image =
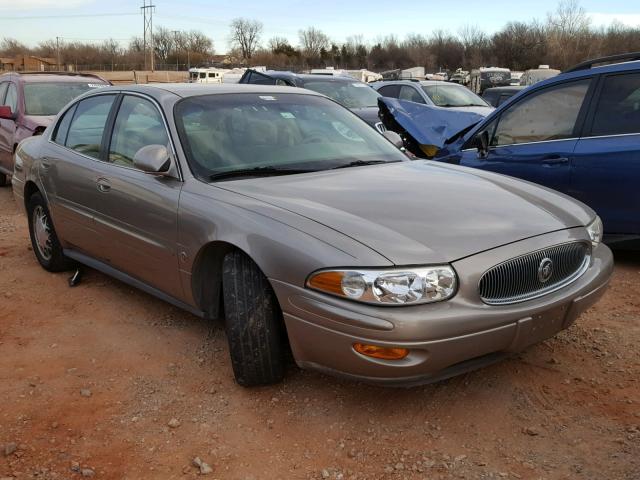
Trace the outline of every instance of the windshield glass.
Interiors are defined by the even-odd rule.
[[[317,81],[313,80],[304,82],[304,88],[312,90],[325,95],[329,97],[348,108],[360,108],[377,106],[377,99],[381,95],[365,83],[357,82]]]
[[[345,165],[355,161],[368,162],[380,161],[387,162],[408,160],[401,152],[374,129],[347,110],[324,98],[309,95],[289,94],[246,94],[210,95],[187,98],[176,104],[174,115],[181,140],[193,173],[201,179],[208,180],[213,174],[264,167],[283,169],[325,170]]]
[[[49,116],[57,115],[60,110],[68,103],[76,97],[93,88],[106,87],[107,85],[96,80],[96,83],[69,82],[62,83],[25,83],[24,88],[26,115]]]
[[[422,87],[423,90],[436,106],[445,107],[483,106],[487,106],[487,103],[467,88],[462,86],[448,85],[427,85]]]

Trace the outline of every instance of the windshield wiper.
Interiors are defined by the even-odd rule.
[[[238,177],[248,177],[271,176],[305,173],[312,172],[316,170],[307,169],[279,168],[271,166],[258,166],[260,167],[247,168],[215,173],[211,174],[209,178],[211,181]]]
[[[333,169],[337,169],[354,167],[371,165],[387,163],[397,163],[398,160],[391,161],[377,160],[371,160],[367,161],[363,160],[356,160],[349,163],[331,168]]]

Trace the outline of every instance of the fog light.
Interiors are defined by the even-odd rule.
[[[366,344],[354,343],[353,347],[355,351],[363,355],[375,358],[387,360],[399,360],[404,358],[409,354],[409,350],[405,348],[391,347],[384,347]]]

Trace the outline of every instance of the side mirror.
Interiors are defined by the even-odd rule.
[[[168,173],[171,167],[171,157],[167,148],[163,145],[156,145],[147,145],[138,150],[134,156],[133,160],[134,166],[138,169],[150,174],[161,175]]]
[[[0,119],[7,119],[11,120],[15,119],[15,117],[10,106],[2,105],[4,106],[0,106]]]
[[[488,131],[484,130],[476,138],[476,145],[478,152],[478,157],[483,159],[487,157],[489,150],[489,136]]]
[[[386,130],[383,134],[384,137],[398,148],[400,149],[404,147],[404,143],[400,135],[394,131]]]

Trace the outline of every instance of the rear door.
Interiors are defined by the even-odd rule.
[[[510,175],[530,181],[567,193],[570,185],[572,159],[583,117],[586,113],[585,99],[591,84],[590,78],[553,86],[533,92],[511,105],[487,123],[480,131],[487,131],[490,139],[490,147],[485,159],[478,155],[477,149],[471,147],[474,141],[468,142],[461,155],[461,164],[468,166]]]
[[[0,119],[0,171],[13,173],[13,146],[15,142],[16,121],[12,119]],[[18,101],[17,86],[12,82],[4,82],[3,87],[0,91],[0,95],[3,97],[2,104],[10,107],[14,115],[17,115]]]
[[[63,243],[63,248],[71,248],[95,257],[103,250],[102,238],[95,229],[94,212],[100,199],[96,186],[101,149],[105,127],[117,94],[109,94],[90,97],[79,102],[64,113],[54,129],[51,140],[45,144],[39,164],[39,173],[47,198],[56,230]]]
[[[622,72],[602,76],[585,124],[585,133],[576,146],[572,168],[570,194],[592,207],[602,217],[606,234],[640,234],[640,71]]]

